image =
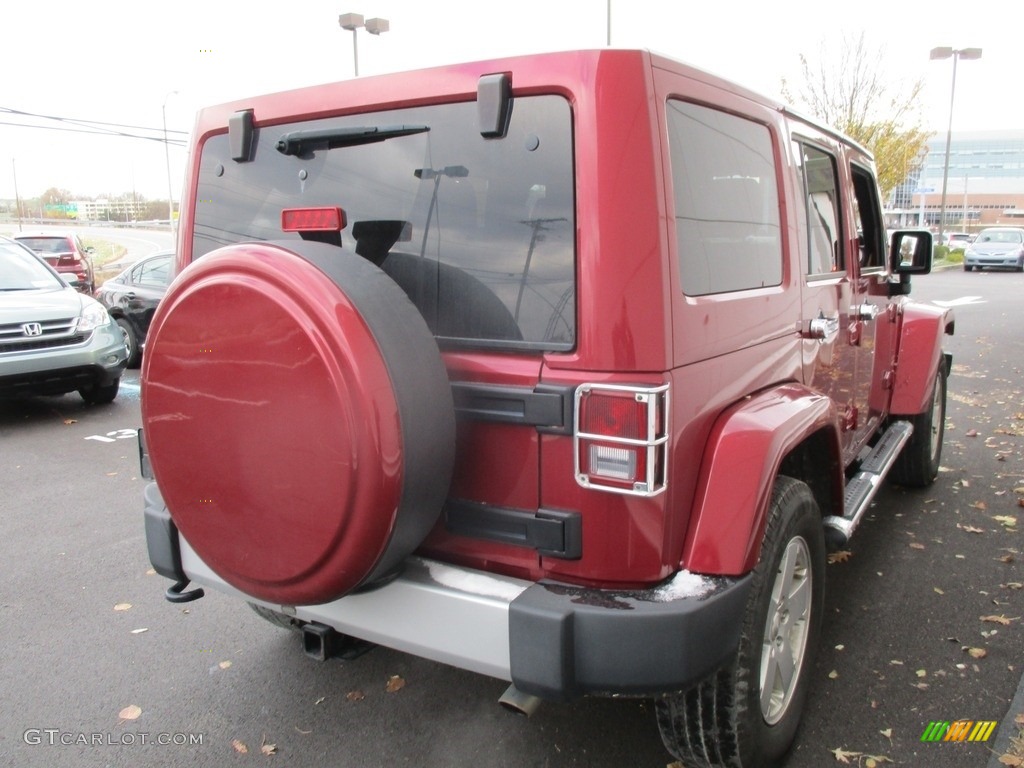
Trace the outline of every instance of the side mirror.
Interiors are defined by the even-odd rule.
[[[906,230],[893,232],[890,242],[890,265],[892,273],[899,276],[930,273],[932,265],[933,241],[931,233],[925,230]]]

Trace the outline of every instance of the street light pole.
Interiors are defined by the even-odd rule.
[[[169,150],[166,115],[166,108],[167,100],[173,95],[177,95],[179,91],[173,90],[166,94],[162,104],[163,136],[168,186],[168,191],[169,227],[174,240],[175,229],[173,213],[173,188],[169,156]]]
[[[948,176],[950,157],[950,148],[956,80],[957,63],[960,58],[969,60],[980,59],[982,54],[982,48],[974,48],[954,49],[950,47],[936,47],[930,51],[930,60],[953,58],[953,67],[949,116],[947,132],[940,208],[939,227],[939,240],[941,244],[944,231]]]
[[[389,23],[388,19],[378,18],[365,19],[361,14],[353,13],[339,14],[339,26],[343,29],[351,31],[353,39],[354,76],[359,77],[357,37],[357,30],[362,27],[371,34],[376,35],[389,31]]]

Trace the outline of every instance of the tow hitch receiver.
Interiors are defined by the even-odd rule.
[[[338,632],[331,627],[317,622],[308,622],[301,626],[303,649],[309,657],[321,662],[333,657],[338,657],[345,660],[352,660],[373,649],[376,645]]]

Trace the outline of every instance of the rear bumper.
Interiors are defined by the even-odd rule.
[[[450,665],[513,682],[519,690],[548,699],[565,700],[588,694],[655,695],[684,689],[715,671],[735,652],[750,586],[750,577],[702,579],[699,590],[681,589],[679,583],[655,589],[622,591],[589,589],[554,583],[524,581],[414,557],[408,559],[401,575],[383,586],[316,606],[263,605],[303,621],[323,623],[345,634]],[[253,599],[228,584],[207,566],[176,529],[154,483],[145,492],[146,537],[151,560],[158,573],[180,582],[184,578],[253,603]]]

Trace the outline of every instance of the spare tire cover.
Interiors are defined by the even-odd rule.
[[[210,253],[186,268],[170,286],[151,324],[145,351],[142,387],[142,416],[153,472],[175,524],[200,558],[227,582],[254,598],[287,606],[327,602],[392,573],[433,527],[446,496],[453,466],[455,423],[450,385],[433,336],[405,293],[382,271],[360,257],[325,243],[290,242],[235,244]]]

